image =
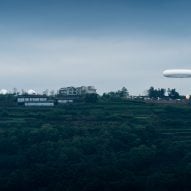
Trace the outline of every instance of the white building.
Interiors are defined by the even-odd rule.
[[[51,107],[49,106],[54,106],[54,102],[25,102],[24,105],[27,106],[37,106],[41,107],[42,106],[46,106]]]
[[[47,97],[18,97],[17,100],[18,103],[33,102],[46,102],[47,101]]]
[[[69,99],[60,99],[56,102],[58,102],[58,104],[64,104],[69,103],[73,103],[73,100]]]
[[[94,86],[82,86],[80,87],[65,87],[60,89],[59,91],[59,95],[68,96],[78,96],[88,94],[96,94],[96,90]]]
[[[17,98],[17,102],[19,105],[30,106],[54,106],[54,102],[53,100],[49,100],[48,97],[39,95],[23,95],[18,97]]]

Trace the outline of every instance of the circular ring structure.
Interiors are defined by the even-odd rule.
[[[166,70],[163,72],[163,76],[171,78],[191,78],[191,69],[172,69],[170,70]]]

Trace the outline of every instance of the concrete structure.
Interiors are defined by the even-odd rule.
[[[86,86],[88,87],[84,86],[80,86],[82,87],[69,87],[61,88],[59,91],[59,95],[66,96],[78,96],[88,94],[96,94],[96,90],[94,86]]]
[[[21,95],[23,96],[18,96],[17,98],[17,102],[19,105],[30,106],[54,106],[54,102],[53,100],[49,100],[48,97],[40,95]]]
[[[17,99],[18,104],[19,103],[32,102],[47,102],[47,97],[35,96],[21,96],[20,98],[20,95]]]
[[[60,99],[56,102],[59,104],[73,103],[73,100],[71,99]]]
[[[54,102],[25,102],[24,105],[27,106],[39,106],[37,107],[46,106],[50,107],[54,106]]]

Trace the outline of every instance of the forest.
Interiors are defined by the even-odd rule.
[[[191,105],[186,105],[150,104],[139,101],[121,100],[103,100],[96,103],[77,103],[49,108],[27,108],[19,106],[0,106],[0,190],[5,191],[73,191],[140,191],[187,191],[191,190]]]

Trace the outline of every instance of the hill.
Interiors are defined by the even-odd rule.
[[[92,104],[75,104],[52,108],[0,107],[0,190],[39,191],[58,191],[62,190],[73,191],[121,190],[148,190],[162,191],[167,190],[191,190],[191,151],[191,106],[148,104],[142,102],[128,101],[119,101],[117,102],[108,102]]]

